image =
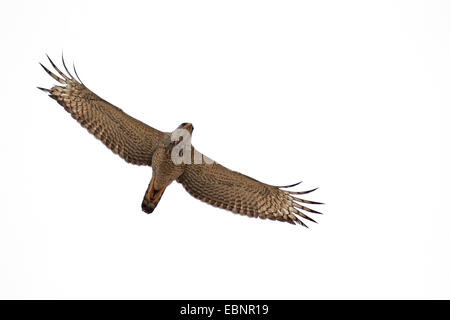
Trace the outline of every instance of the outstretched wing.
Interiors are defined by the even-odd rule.
[[[163,133],[126,114],[120,109],[107,102],[88,89],[85,85],[75,79],[67,69],[63,60],[64,67],[68,75],[61,72],[49,58],[50,62],[59,75],[54,74],[41,64],[45,71],[53,78],[61,84],[54,86],[50,89],[38,88],[49,93],[49,96],[54,99],[84,127],[91,133],[100,140],[110,149],[121,157],[127,162],[138,165],[151,165],[152,156],[158,142],[162,138]]]
[[[314,220],[307,216],[304,212],[320,214],[320,212],[310,209],[300,203],[313,204],[322,204],[320,203],[301,199],[295,196],[310,193],[318,188],[301,192],[294,192],[283,190],[281,188],[288,188],[296,185],[277,187],[262,183],[254,179],[237,172],[228,169],[217,163],[209,164],[204,162],[201,164],[188,164],[185,168],[185,172],[177,179],[192,196],[213,206],[225,209],[238,214],[265,219],[277,220],[294,224],[298,224],[307,227],[299,218],[315,222]]]

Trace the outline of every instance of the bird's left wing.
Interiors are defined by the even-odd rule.
[[[99,97],[79,81],[74,78],[67,69],[63,59],[63,64],[68,75],[61,72],[53,62],[49,58],[50,62],[59,75],[54,74],[41,64],[45,71],[53,78],[61,84],[54,86],[50,89],[38,88],[49,93],[49,96],[54,99],[84,127],[97,138],[103,142],[106,146],[125,160],[130,163],[138,165],[151,165],[152,157],[158,142],[162,139],[163,133],[130,116],[118,108]]]
[[[319,214],[320,212],[316,211],[305,206],[302,204],[320,204],[322,203],[305,200],[296,196],[309,193],[317,189],[300,192],[287,191],[282,189],[297,185],[278,187],[266,184],[235,171],[230,170],[217,163],[205,163],[203,160],[201,164],[187,164],[184,173],[177,179],[192,196],[211,205],[231,211],[231,212],[252,217],[275,220],[306,226],[299,218],[315,222],[315,221],[304,213],[307,212]]]

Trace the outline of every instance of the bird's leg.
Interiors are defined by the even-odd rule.
[[[167,186],[167,185],[163,187],[159,190],[155,190],[154,186],[155,180],[153,176],[146,192],[141,206],[143,211],[147,213],[152,213],[156,207],[162,196]]]

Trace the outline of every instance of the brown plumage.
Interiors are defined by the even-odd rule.
[[[217,207],[243,215],[281,221],[306,226],[300,218],[316,222],[304,213],[320,213],[301,204],[321,204],[319,203],[302,199],[297,196],[309,193],[317,189],[300,192],[282,190],[296,185],[279,187],[266,184],[244,175],[226,168],[199,153],[189,142],[194,127],[189,123],[184,123],[172,132],[161,132],[128,115],[121,110],[99,97],[85,86],[77,76],[78,80],[71,75],[63,60],[63,65],[68,75],[62,73],[49,57],[50,63],[57,72],[57,75],[41,65],[48,74],[62,85],[55,85],[50,89],[38,88],[46,92],[61,105],[86,129],[127,162],[138,165],[147,165],[152,167],[153,174],[142,203],[142,210],[148,213],[153,212],[168,185],[173,181],[179,182],[193,197]],[[181,142],[185,143],[180,149]]]

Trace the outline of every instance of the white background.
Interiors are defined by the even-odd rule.
[[[0,10],[1,49],[0,188],[0,298],[260,298],[275,299],[326,298],[450,298],[449,211],[442,201],[449,195],[448,138],[450,71],[450,3],[445,1],[238,1],[162,1],[146,2],[20,1],[2,2]],[[139,207],[151,176],[151,168],[128,165],[79,126],[59,105],[35,86],[50,87],[56,83],[38,66],[39,61],[47,65],[46,52],[59,64],[62,50],[69,65],[75,60],[79,75],[90,89],[130,114],[161,130],[170,131],[184,121],[195,124],[193,143],[202,152],[226,166],[276,186],[304,180],[297,190],[321,187],[308,198],[327,203],[319,208],[326,213],[307,229],[273,221],[247,218],[214,208],[190,197],[178,183],[171,184],[154,213],[146,216]]]

